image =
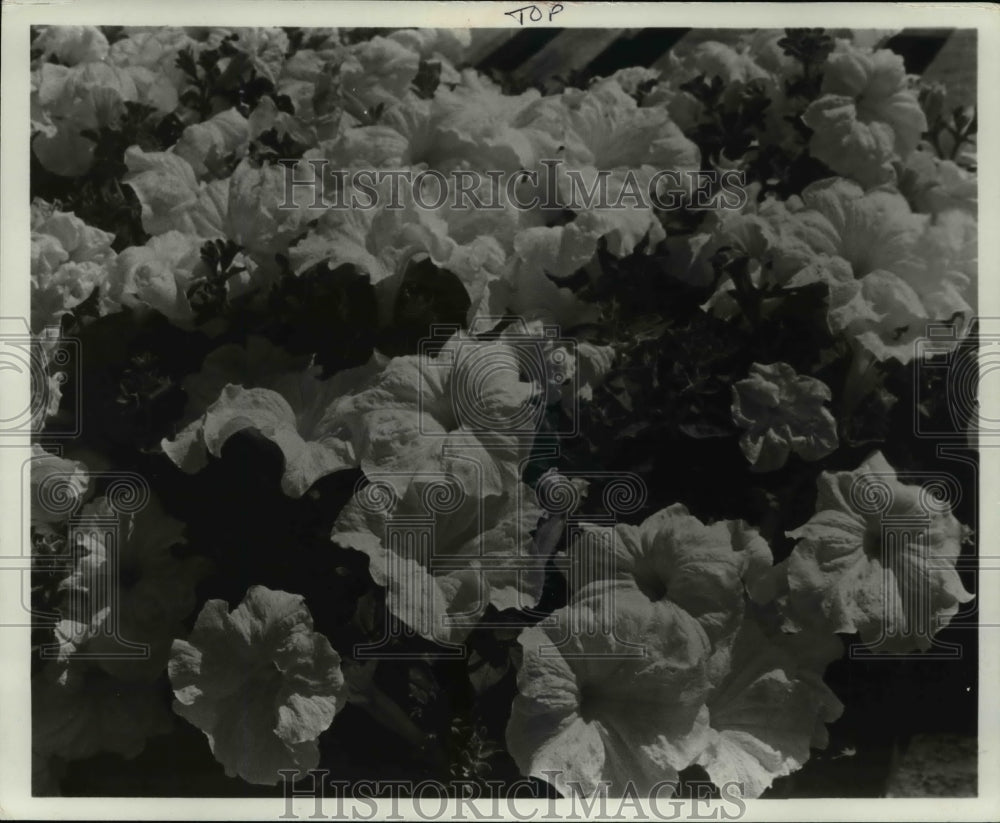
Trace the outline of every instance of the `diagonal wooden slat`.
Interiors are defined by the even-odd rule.
[[[746,28],[709,28],[687,29],[648,28],[642,29],[475,29],[467,63],[485,72],[496,72],[507,75],[516,87],[534,85],[547,90],[557,90],[565,79],[574,78],[577,82],[611,74],[620,69],[633,66],[648,66],[662,71],[669,67],[671,56],[683,57],[703,42],[714,41],[735,47],[748,32]],[[905,29],[895,34],[887,31],[880,39],[872,40],[877,47],[890,48],[902,56],[910,73],[922,73],[936,65],[930,76],[941,75],[952,86],[961,87],[959,102],[971,102],[975,92],[975,61],[969,59],[969,42],[974,47],[974,32],[945,49],[953,29]],[[850,36],[849,29],[830,29],[829,33],[836,37]]]
[[[907,73],[914,74],[922,74],[933,61],[954,29],[946,29],[921,28],[922,29],[906,29],[887,40],[885,46],[903,57]]]
[[[622,68],[635,66],[650,67],[687,35],[690,30],[683,28],[649,28],[627,33],[612,44],[586,67],[591,76],[607,76]]]
[[[559,79],[565,79],[582,70],[622,35],[623,29],[566,29],[527,60],[513,72],[515,80],[539,83],[547,90],[559,87]]]
[[[510,28],[489,29],[479,28],[473,28],[471,32],[472,41],[465,58],[466,65],[476,65],[514,36],[518,30]]]
[[[928,67],[923,76],[926,81],[944,83],[948,96],[948,106],[953,107],[973,105],[977,103],[977,61],[978,37],[976,29],[958,29],[949,37]]]
[[[483,72],[511,72],[518,68],[522,63],[559,35],[560,29],[552,28],[518,30],[514,36],[504,42],[484,58],[476,62],[476,68]]]

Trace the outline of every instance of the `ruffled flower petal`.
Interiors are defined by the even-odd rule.
[[[902,57],[884,49],[874,51],[858,48],[841,39],[836,51],[830,55],[825,69],[821,97],[809,106],[802,119],[814,132],[810,142],[810,152],[836,172],[855,179],[867,186],[877,185],[895,179],[892,161],[906,158],[916,147],[927,126],[926,118],[915,93],[908,87]]]
[[[245,153],[249,143],[250,131],[247,119],[235,109],[228,109],[203,122],[190,125],[184,131],[173,149],[174,153],[188,161],[197,177],[201,178],[217,167],[230,156],[240,157]]]
[[[324,410],[350,385],[352,373],[360,370],[350,370],[323,382],[307,373],[298,380],[285,380],[285,393],[267,388],[247,388],[227,384],[219,397],[202,416],[184,429],[172,440],[163,439],[161,445],[168,457],[184,471],[194,474],[206,465],[208,455],[221,458],[223,445],[235,433],[249,429],[257,431],[280,448],[286,462],[281,487],[289,496],[300,497],[317,480],[326,475],[358,465],[349,433],[324,420]],[[295,402],[294,407],[285,394]]]
[[[698,759],[716,786],[739,785],[744,799],[758,798],[777,778],[798,770],[809,760],[811,748],[824,748],[827,740],[826,724],[840,717],[843,705],[821,679],[827,663],[840,656],[842,649],[840,642],[828,636],[803,634],[767,636],[755,620],[749,618],[744,621],[733,647],[728,671],[708,699],[711,742]]]
[[[682,504],[674,504],[650,516],[639,526],[620,524],[613,527],[580,524],[578,537],[569,550],[571,566],[570,578],[578,591],[601,590],[612,580],[635,587],[652,602],[670,604],[698,622],[708,638],[715,644],[733,633],[742,613],[745,588],[755,593],[758,579],[771,567],[771,551],[757,531],[741,521],[720,521],[707,526],[690,514]]]
[[[273,785],[281,781],[280,769],[314,769],[320,760],[317,739],[346,703],[347,690],[340,666],[340,657],[324,636],[314,631],[312,618],[301,596],[257,586],[251,587],[240,605],[230,612],[224,600],[210,600],[205,604],[188,640],[175,640],[168,669],[175,696],[174,711],[205,732],[213,753],[229,776],[240,776],[249,783]]]
[[[739,442],[742,450],[756,472],[779,469],[793,452],[810,461],[819,460],[834,451],[838,444],[836,421],[824,404],[831,400],[830,390],[822,381],[798,374],[786,363],[763,364],[753,363],[749,377],[734,384],[732,411],[734,422],[745,430]]]
[[[839,633],[859,633],[864,643],[877,643],[883,651],[907,652],[932,647],[933,637],[973,596],[964,589],[954,565],[967,532],[946,506],[918,486],[903,484],[880,452],[874,453],[854,472],[822,473],[818,482],[817,512],[806,524],[788,534],[798,541],[788,561],[789,606],[792,622]],[[891,532],[904,527],[891,521],[897,518],[909,518],[922,535],[910,540]]]
[[[401,497],[378,474],[373,476],[373,485],[359,490],[338,517],[331,539],[337,544],[363,552],[369,557],[371,575],[377,584],[386,588],[386,605],[395,616],[428,640],[449,643],[465,637],[490,604],[501,610],[532,608],[538,603],[543,582],[544,549],[532,536],[543,514],[530,487],[521,483],[516,494],[486,501],[473,489],[463,489],[457,477],[427,475],[414,477]],[[519,567],[519,561],[530,558],[537,561],[533,567]]]
[[[618,797],[627,784],[642,795],[661,781],[676,780],[678,771],[691,764],[707,743],[708,713],[703,704],[708,687],[705,665],[709,643],[698,623],[683,611],[668,604],[651,602],[633,587],[609,587],[605,592],[579,599],[555,613],[551,626],[526,629],[519,639],[524,658],[518,674],[518,687],[506,733],[507,747],[522,773],[547,781],[565,795],[574,792],[589,796],[604,783],[610,783],[609,795]],[[601,624],[608,608],[614,631]]]
[[[47,209],[44,215],[39,212],[37,220],[33,220],[31,240],[31,324],[33,332],[40,333],[46,326],[57,326],[64,315],[88,298],[96,288],[101,290],[99,308],[104,314],[114,309],[113,301],[108,299],[117,254],[112,249],[113,235],[88,225],[73,214]]]

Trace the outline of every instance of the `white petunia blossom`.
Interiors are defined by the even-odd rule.
[[[33,215],[31,241],[32,329],[37,333],[47,326],[58,325],[61,317],[87,299],[95,289],[101,290],[99,307],[104,313],[113,309],[113,301],[109,300],[109,287],[112,282],[116,255],[111,245],[115,237],[109,233],[88,225],[71,213],[38,208]]]
[[[834,171],[857,180],[867,187],[894,179],[893,161],[906,158],[916,147],[927,126],[926,118],[914,92],[908,85],[902,57],[886,49],[872,50],[859,48],[845,40],[839,40],[825,67],[821,96],[809,106],[801,118],[814,132],[810,142],[810,152]]]
[[[767,633],[756,620],[747,616],[727,656],[724,673],[717,676],[707,702],[709,713],[709,743],[697,760],[717,786],[740,785],[743,798],[758,798],[776,779],[798,770],[810,759],[811,749],[825,749],[828,739],[827,724],[840,717],[843,707],[833,692],[823,683],[822,676],[827,665],[843,653],[841,641],[827,635],[806,633],[793,634]]]
[[[836,421],[824,404],[831,400],[831,391],[821,380],[797,374],[787,363],[752,364],[748,377],[733,384],[733,421],[744,430],[740,440],[740,447],[755,471],[771,471],[782,467],[793,451],[805,460],[818,460],[834,451],[838,445]]]
[[[533,608],[541,595],[545,546],[531,537],[543,513],[530,487],[519,483],[514,494],[484,499],[477,489],[464,488],[459,477],[429,471],[415,475],[400,497],[392,487],[391,478],[372,473],[372,485],[358,490],[337,518],[331,539],[337,544],[367,554],[374,582],[386,588],[386,603],[392,614],[428,640],[450,643],[462,641],[490,604],[500,610]],[[399,537],[418,531],[429,536],[428,553],[411,552]],[[531,558],[539,562],[532,568],[517,568],[518,561]],[[509,569],[504,567],[504,558],[511,560]]]
[[[81,63],[103,61],[109,54],[109,43],[99,28],[91,26],[45,26],[32,43],[32,49],[41,51],[42,59],[54,55],[63,65],[72,66]]]
[[[815,514],[806,524],[788,533],[798,541],[787,563],[789,619],[794,623],[840,633],[859,633],[863,643],[879,643],[884,651],[908,652],[930,648],[933,635],[957,613],[960,605],[971,600],[954,567],[968,530],[953,516],[947,503],[936,498],[932,490],[901,482],[881,452],[875,452],[853,472],[824,472],[817,481],[818,495]],[[892,518],[908,518],[919,524],[923,520],[925,537],[911,540],[891,534]]]
[[[358,465],[358,450],[349,427],[340,419],[336,401],[365,382],[379,366],[374,359],[369,365],[343,371],[326,380],[320,380],[310,371],[287,373],[266,381],[270,387],[227,384],[213,403],[198,417],[178,432],[173,439],[163,439],[161,446],[168,457],[185,472],[196,473],[206,466],[210,455],[217,458],[222,456],[222,448],[232,435],[245,430],[256,431],[279,446],[285,461],[282,488],[290,497],[301,497],[316,480],[329,474]]]
[[[173,111],[178,103],[176,90],[163,78],[142,67],[119,67],[103,62],[94,61],[79,63],[71,67],[45,63],[32,73],[32,126],[37,133],[32,141],[32,151],[47,170],[59,175],[73,177],[85,173],[93,163],[95,142],[82,132],[115,126],[124,113],[127,101],[149,105],[162,115]]]
[[[708,710],[703,704],[710,685],[706,672],[708,641],[698,623],[683,611],[665,609],[632,587],[614,589],[612,633],[601,627],[602,595],[584,598],[555,613],[552,623],[524,630],[519,639],[524,654],[518,675],[518,694],[514,700],[506,734],[507,747],[522,773],[550,782],[563,794],[590,795],[604,787],[610,796],[620,796],[626,786],[646,797],[655,789],[660,795],[709,743]]]
[[[619,524],[613,527],[581,523],[569,554],[576,594],[606,589],[610,581],[636,588],[651,601],[696,620],[713,647],[730,639],[739,623],[746,589],[754,596],[761,592],[759,585],[771,564],[771,551],[763,538],[743,521],[727,520],[706,525],[688,512],[683,504],[673,504],[651,515],[639,525]]]
[[[193,124],[186,128],[173,148],[173,152],[189,162],[197,177],[202,178],[218,167],[231,155],[238,159],[246,153],[250,138],[250,127],[246,118],[234,108],[220,113],[205,121]]]
[[[188,640],[174,640],[169,667],[175,712],[205,732],[213,753],[229,776],[239,776],[250,783],[272,785],[282,781],[281,769],[312,769],[319,763],[318,738],[346,703],[347,691],[338,655],[325,636],[313,630],[312,617],[301,596],[254,585],[232,612],[224,600],[209,600],[202,609]]]

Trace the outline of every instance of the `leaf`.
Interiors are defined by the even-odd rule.
[[[437,61],[429,61],[421,60],[419,66],[417,73],[412,83],[413,88],[418,96],[423,99],[431,99],[434,95],[440,83],[442,64]]]

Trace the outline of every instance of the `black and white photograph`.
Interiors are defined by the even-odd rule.
[[[0,403],[4,538],[0,544],[3,756],[26,780],[0,792],[0,816],[74,817],[101,800],[100,815],[358,819],[767,819],[781,814],[842,819],[998,819],[997,488],[994,344],[1000,339],[995,158],[996,76],[1000,16],[974,4],[822,7],[739,4],[563,4],[285,3],[116,5],[5,5]]]

